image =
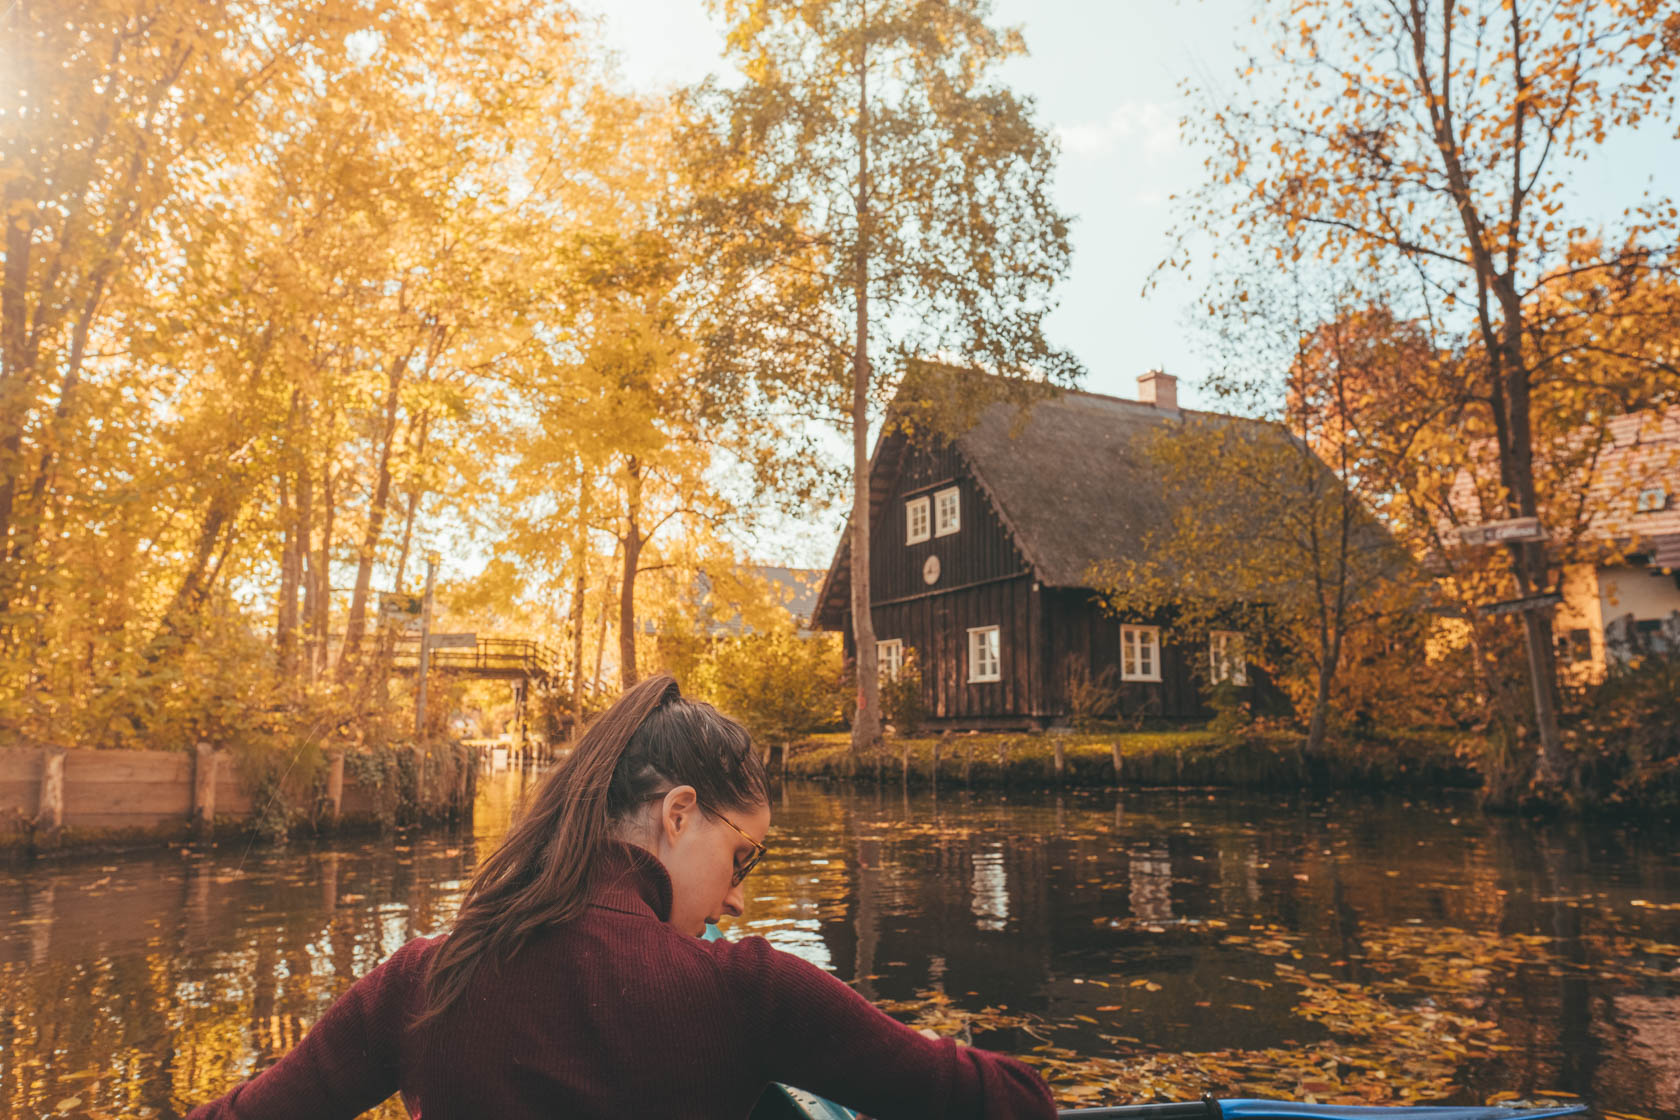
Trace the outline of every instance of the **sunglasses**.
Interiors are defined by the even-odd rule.
[[[702,805],[705,810],[722,821],[754,847],[745,861],[736,865],[733,872],[732,885],[738,886],[759,862],[767,851],[766,845],[747,834],[721,813]]]

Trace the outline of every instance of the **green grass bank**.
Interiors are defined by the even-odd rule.
[[[853,761],[846,733],[816,735],[794,744],[785,761],[778,752],[771,767],[789,777],[827,781],[945,783],[1000,786],[1177,787],[1187,786],[1261,790],[1314,788],[1401,789],[1479,788],[1483,779],[1450,736],[1422,734],[1395,738],[1329,742],[1322,754],[1310,757],[1301,752],[1299,734],[1254,732],[1233,734],[1202,730],[1070,733],[963,733],[888,739],[873,757]]]

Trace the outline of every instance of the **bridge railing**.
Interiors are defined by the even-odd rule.
[[[430,669],[465,672],[479,675],[510,677],[521,676],[551,681],[558,679],[560,667],[558,655],[548,646],[530,639],[481,637],[473,647],[433,647],[430,654]],[[419,635],[398,637],[393,647],[393,668],[411,670],[417,667],[420,647]]]

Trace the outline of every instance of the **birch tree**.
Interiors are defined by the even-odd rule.
[[[1068,222],[1050,198],[1057,145],[1033,118],[1033,106],[998,82],[999,66],[1025,49],[1020,33],[992,26],[988,0],[721,0],[717,7],[729,23],[727,56],[746,78],[736,88],[714,81],[693,92],[692,103],[706,122],[695,138],[696,178],[713,185],[694,213],[713,235],[720,272],[738,303],[738,325],[715,353],[719,360],[750,371],[759,384],[804,395],[812,414],[839,421],[851,438],[850,567],[851,620],[859,689],[852,727],[854,752],[872,749],[880,738],[879,674],[870,605],[871,507],[869,488],[870,433],[910,357],[934,357],[1021,383],[1072,380],[1078,367],[1042,333],[1051,289],[1069,267]]]

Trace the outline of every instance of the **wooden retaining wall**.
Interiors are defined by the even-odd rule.
[[[0,848],[50,848],[67,839],[80,843],[208,837],[216,831],[249,828],[261,810],[229,753],[201,744],[192,752],[67,749],[54,746],[0,747]],[[441,762],[415,750],[407,761],[423,776],[406,790],[365,786],[347,773],[343,753],[328,754],[323,811],[319,826],[388,821],[399,802],[416,816],[435,816],[470,811],[474,785],[473,767],[465,755]]]

